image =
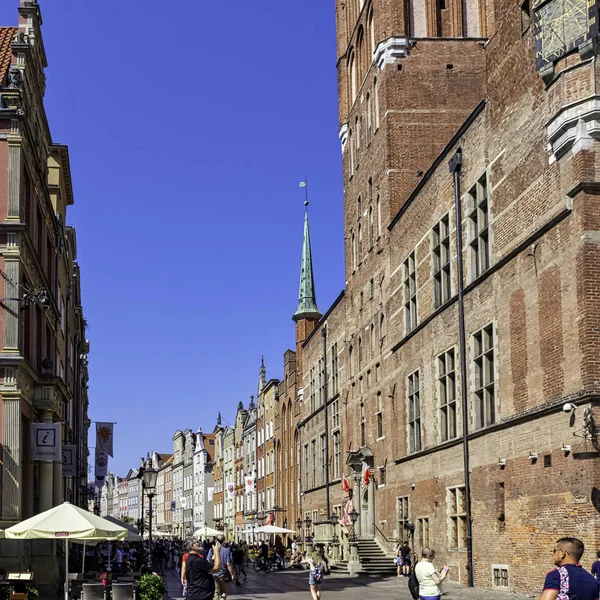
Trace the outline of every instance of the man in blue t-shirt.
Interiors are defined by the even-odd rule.
[[[583,569],[579,563],[584,551],[584,545],[582,541],[576,538],[565,537],[557,540],[553,553],[554,563],[557,567],[547,574],[542,595],[538,600],[556,600],[557,597],[576,600],[599,600],[600,594],[600,582],[589,573]]]
[[[599,552],[598,550],[597,555],[598,560],[595,561],[592,565],[591,570],[591,574],[596,577],[596,579],[600,580],[600,550]]]

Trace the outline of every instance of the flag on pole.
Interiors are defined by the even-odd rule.
[[[363,476],[363,482],[366,487],[368,487],[370,482],[371,474],[370,470],[367,464],[365,463],[364,467]]]
[[[346,493],[350,491],[350,488],[347,480],[344,473],[343,475],[342,473],[342,488],[343,492],[347,492]]]
[[[303,181],[299,183],[299,187],[302,188],[307,187],[307,181]]]

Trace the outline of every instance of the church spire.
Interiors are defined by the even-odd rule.
[[[315,290],[310,239],[308,217],[308,199],[305,203],[306,209],[304,223],[304,233],[302,253],[301,271],[298,306],[297,310],[293,316],[293,320],[297,321],[301,319],[317,319],[322,316],[317,306]]]
[[[261,365],[259,373],[258,395],[260,396],[261,393],[267,382],[266,377],[266,368],[264,362],[264,356],[261,356]]]

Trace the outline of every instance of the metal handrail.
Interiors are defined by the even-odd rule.
[[[395,538],[388,539],[381,529],[375,524],[375,528],[378,533],[379,531],[380,536],[384,539],[386,543],[400,543],[400,540]]]

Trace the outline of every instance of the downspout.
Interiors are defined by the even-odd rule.
[[[463,232],[462,227],[460,174],[462,166],[462,152],[460,147],[449,162],[449,169],[454,179],[455,203],[456,238],[457,268],[457,286],[459,329],[459,340],[461,387],[463,461],[465,493],[466,533],[468,584],[469,588],[474,586],[474,574],[471,500],[470,485],[469,443],[467,381],[467,372],[466,363],[467,359],[465,321],[464,314],[464,296],[463,265],[462,258],[463,254],[462,241]]]
[[[331,516],[330,493],[329,460],[329,429],[328,408],[327,404],[328,396],[327,373],[327,325],[325,324],[322,329],[323,345],[323,374],[324,382],[323,391],[324,399],[323,397],[325,433],[325,475],[327,520],[329,520]]]

